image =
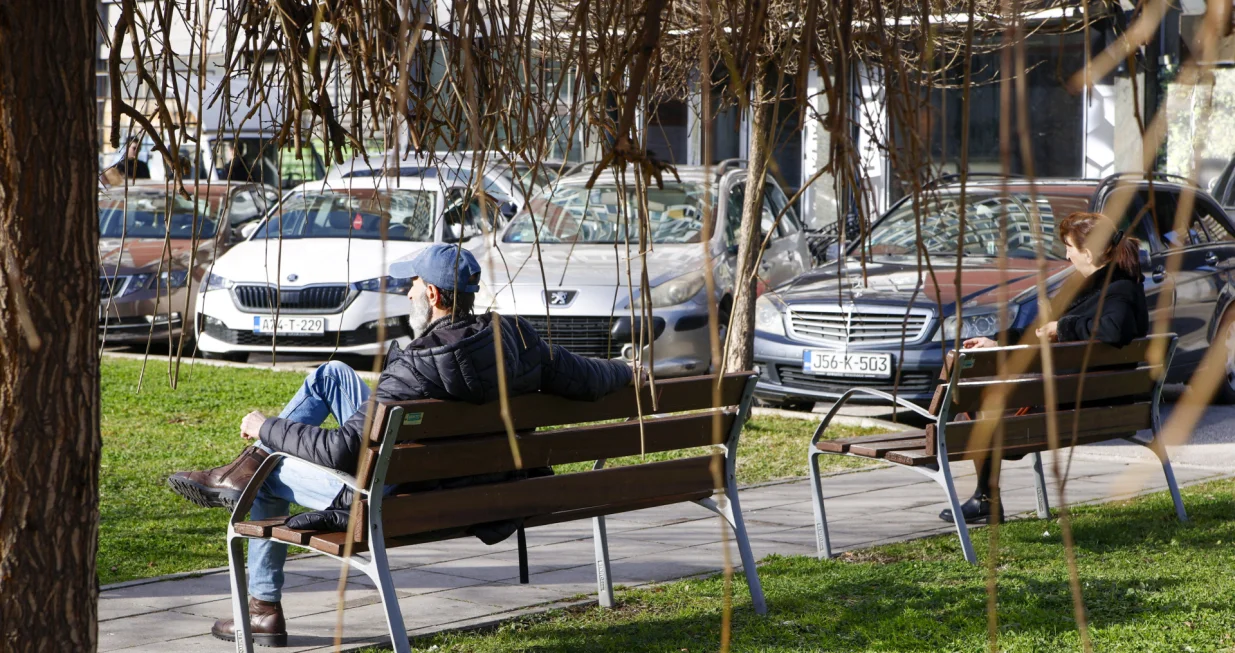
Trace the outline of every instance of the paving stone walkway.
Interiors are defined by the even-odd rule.
[[[519,585],[514,538],[492,547],[471,539],[393,550],[390,557],[406,627],[411,635],[482,625],[541,610],[594,600],[595,582],[590,522],[576,522],[528,530],[530,585]],[[208,634],[214,619],[231,616],[227,570],[213,570],[194,577],[139,581],[102,588],[99,607],[99,651],[222,652],[233,650],[231,645]],[[824,486],[833,544],[840,551],[951,531],[936,515],[944,506],[943,493],[927,478],[903,468],[881,467],[825,477]],[[722,562],[721,524],[713,514],[691,504],[630,512],[608,520],[614,584],[631,587],[719,571]],[[744,489],[740,495],[757,559],[775,553],[811,555],[816,551],[807,481],[793,480]],[[334,608],[340,573],[340,564],[321,556],[304,556],[288,561],[284,599],[292,651],[332,651],[337,615]],[[1073,461],[1068,490],[1072,503],[1113,500],[1166,487],[1159,466],[1111,457],[1085,447]],[[388,644],[384,615],[375,589],[362,574],[353,571],[346,583],[343,650]],[[1009,517],[1030,518],[1035,505],[1032,474],[1026,460],[1006,464],[1003,485]],[[1229,468],[1183,464],[1175,468],[1181,485],[1229,475]],[[967,493],[974,485],[971,465],[957,464],[958,490]]]

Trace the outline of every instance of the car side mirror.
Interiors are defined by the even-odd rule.
[[[499,213],[507,220],[514,218],[518,211],[518,207],[513,202],[509,201],[503,201],[499,206]]]
[[[261,221],[255,221],[246,224],[241,227],[239,231],[242,240],[248,240],[258,229]]]
[[[448,242],[466,242],[482,234],[479,229],[473,225],[469,224],[452,223],[448,225]]]

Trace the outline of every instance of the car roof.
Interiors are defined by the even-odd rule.
[[[449,182],[435,176],[407,176],[393,177],[375,176],[353,177],[320,180],[304,183],[292,189],[292,193],[317,191],[344,192],[350,189],[407,190],[430,190],[435,191],[466,186],[465,182],[453,179]]]
[[[186,191],[202,196],[209,197],[226,193],[239,188],[257,187],[278,192],[272,187],[256,182],[220,181],[212,181],[207,184],[205,180],[198,182],[187,180],[183,184]],[[174,189],[172,182],[160,180],[137,180],[127,186],[129,192],[147,193],[157,191],[167,192]],[[123,197],[126,190],[125,186],[106,186],[99,188],[98,193],[113,198]]]

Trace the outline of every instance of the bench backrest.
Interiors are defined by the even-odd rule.
[[[750,372],[722,376],[719,402],[714,401],[715,376],[657,381],[655,388],[643,387],[637,404],[634,387],[621,390],[594,402],[572,401],[544,394],[525,395],[509,399],[509,410],[523,469],[719,445],[734,450],[756,380]],[[529,478],[388,496],[380,500],[385,537],[394,538],[457,530],[477,524],[510,519],[524,519],[528,526],[708,497],[718,488],[712,465],[716,455],[706,452],[690,457],[553,476]],[[425,400],[377,405],[358,471],[358,483],[370,488],[475,475],[510,472],[517,469],[499,402],[479,406],[457,402]],[[353,537],[364,540],[364,518],[353,523]]]
[[[1016,346],[990,349],[955,350],[946,354],[942,380],[929,409],[938,422],[927,427],[927,448],[938,453],[941,433],[950,457],[978,458],[994,450],[994,432],[997,427],[1003,430],[1002,451],[1007,455],[1043,450],[1049,443],[1048,386],[1041,346]],[[1176,346],[1176,334],[1162,334],[1139,339],[1120,349],[1100,343],[1060,343],[1049,346],[1055,405],[1054,417],[1059,447],[1105,440],[1158,426],[1158,404],[1161,388]],[[1019,409],[1029,409],[1029,414],[1012,416]]]

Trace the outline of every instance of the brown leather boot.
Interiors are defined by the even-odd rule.
[[[265,451],[254,446],[249,446],[230,464],[203,471],[178,472],[168,477],[168,482],[172,489],[185,498],[202,507],[223,507],[233,510],[244,489],[259,467],[269,454]]]
[[[280,602],[268,602],[249,597],[248,609],[253,642],[259,646],[272,647],[287,647],[286,624]],[[212,635],[218,639],[235,642],[236,634],[234,619],[222,619],[215,622],[212,628]]]

